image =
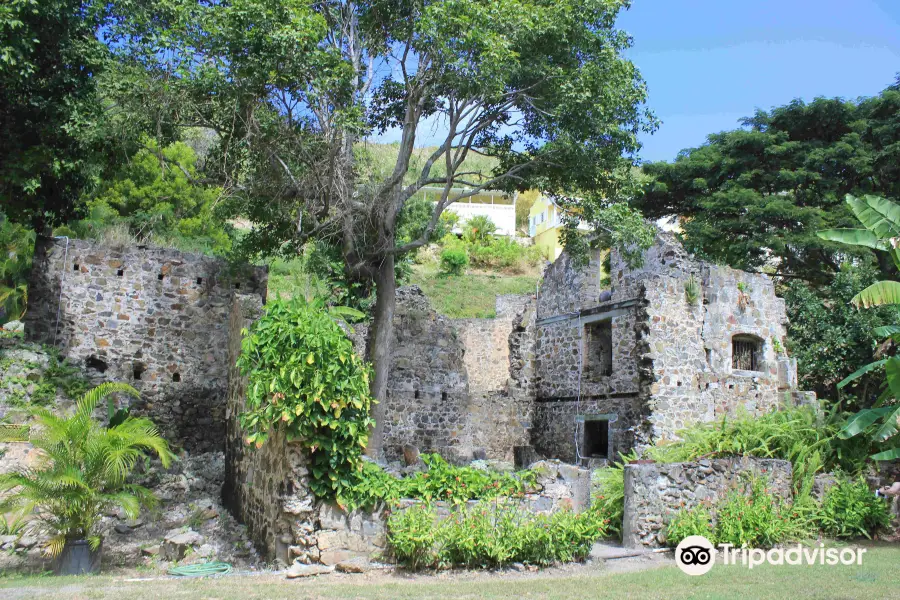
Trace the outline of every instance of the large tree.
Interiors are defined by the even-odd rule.
[[[134,83],[146,80],[142,71],[133,72],[117,69],[103,35],[104,30],[114,25],[122,26],[131,20],[136,7],[144,5],[143,0],[120,0],[114,3],[91,0],[6,0],[0,4],[0,210],[10,219],[44,234],[50,226],[67,222],[78,215],[85,194],[137,150],[137,141],[149,120],[137,121],[132,113],[126,118],[107,101],[112,90],[128,87],[133,95],[139,92]]]
[[[709,135],[706,145],[682,151],[674,161],[647,164],[644,171],[654,179],[635,204],[650,217],[681,216],[685,242],[692,251],[739,268],[758,270],[765,265],[774,266],[777,273],[818,282],[826,281],[837,271],[848,249],[815,236],[819,229],[854,226],[855,221],[844,203],[845,194],[875,193],[898,198],[900,188],[900,80],[877,97],[853,101],[819,98],[807,104],[799,100],[768,111],[758,110],[754,116],[744,119],[740,129]],[[876,257],[885,272],[894,268],[884,257]]]
[[[374,364],[373,396],[385,400],[395,298],[395,264],[398,257],[427,243],[448,204],[487,189],[525,189],[535,186],[563,198],[582,215],[608,230],[615,224],[621,244],[646,242],[646,230],[630,212],[602,210],[617,198],[639,145],[636,136],[655,127],[653,116],[643,107],[647,91],[638,71],[621,53],[631,44],[628,36],[614,27],[618,12],[629,4],[626,0],[376,0],[361,1],[247,0],[169,1],[149,20],[151,27],[124,31],[118,47],[131,49],[128,58],[164,80],[174,99],[165,122],[204,127],[216,131],[218,143],[206,160],[206,174],[224,185],[237,209],[255,225],[244,241],[247,249],[260,254],[294,254],[310,239],[324,240],[340,247],[348,278],[374,281],[377,293],[369,355]],[[442,189],[421,236],[400,244],[396,231],[402,209],[424,185]],[[376,178],[359,167],[360,142],[374,132],[393,131],[400,140],[388,175]],[[375,409],[376,425],[368,451],[380,452],[383,403]],[[417,167],[412,159],[426,134],[435,148]],[[466,167],[468,156],[492,156],[491,169]]]

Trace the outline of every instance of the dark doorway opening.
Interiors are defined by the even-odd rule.
[[[609,420],[584,421],[584,456],[595,458],[608,458],[609,448]]]

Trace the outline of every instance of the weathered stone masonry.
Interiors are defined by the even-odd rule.
[[[601,253],[596,250],[586,266],[578,265],[565,253],[547,269],[538,296],[535,329],[535,411],[531,440],[539,454],[571,461],[610,457],[621,451],[676,437],[680,429],[742,409],[758,415],[785,403],[810,401],[808,394],[797,392],[795,362],[775,351],[784,343],[786,315],[783,299],[776,298],[772,281],[765,275],[753,274],[692,259],[672,235],[660,233],[654,246],[644,253],[642,267],[630,268],[615,251],[611,258],[610,289],[601,289]],[[605,373],[596,367],[598,353],[609,353],[612,368]],[[737,368],[736,351],[752,356],[752,369]],[[698,296],[692,300],[686,290],[694,282]]]
[[[267,269],[263,267],[232,267],[222,260],[165,249],[133,247],[120,250],[81,240],[39,238],[37,242],[29,289],[30,305],[25,321],[27,339],[58,346],[64,356],[83,367],[92,380],[129,382],[141,392],[141,400],[131,408],[137,413],[149,415],[169,440],[197,452],[223,448],[225,435],[225,392],[227,377],[228,316],[234,291],[255,295],[262,300],[266,297]]]
[[[683,509],[690,510],[702,502],[713,504],[723,499],[731,491],[748,492],[752,476],[766,479],[766,488],[773,496],[786,503],[792,503],[792,467],[790,461],[741,457],[682,463],[650,464],[630,464],[625,467],[624,486],[623,544],[629,548],[665,546],[665,526],[676,512]]]

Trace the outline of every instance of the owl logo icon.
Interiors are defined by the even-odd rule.
[[[702,575],[710,571],[715,563],[715,555],[716,551],[713,545],[708,539],[703,536],[689,536],[680,542],[676,548],[675,553],[676,564],[685,573],[692,576]]]

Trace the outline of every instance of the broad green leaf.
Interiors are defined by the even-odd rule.
[[[894,357],[890,357],[885,366],[886,379],[890,390],[894,398],[900,398],[900,358]]]
[[[898,418],[900,418],[900,406],[893,405],[890,407],[884,407],[894,409],[891,413],[887,415],[883,424],[873,435],[873,440],[882,442],[885,441],[897,433],[898,429]]]
[[[900,236],[900,206],[889,200],[877,196],[867,195],[860,199],[848,194],[846,200],[854,214],[864,226],[879,238],[884,239]]]
[[[818,237],[825,240],[833,241],[849,245],[868,247],[879,250],[889,250],[889,245],[887,241],[876,236],[872,231],[865,229],[831,229],[817,232]]]
[[[887,362],[886,358],[881,360],[875,361],[864,366],[848,376],[837,384],[838,389],[841,389],[851,382],[868,373],[882,367]]]
[[[892,281],[880,281],[867,287],[856,295],[851,301],[854,306],[859,307],[869,308],[873,306],[888,305],[900,305],[900,282]]]
[[[885,338],[900,334],[900,326],[892,325],[888,325],[875,328],[874,333],[879,337]]]
[[[881,418],[892,411],[895,407],[881,407],[879,408],[862,410],[849,418],[839,433],[839,437],[846,439],[853,437],[861,433],[867,429]]]
[[[876,461],[884,461],[900,459],[900,448],[896,448],[884,451],[871,456],[872,459]]]

